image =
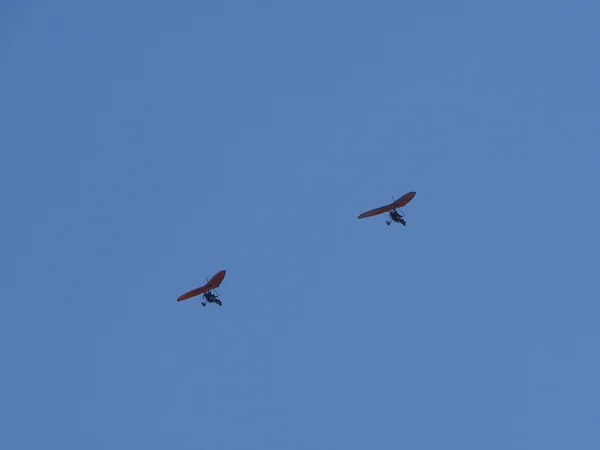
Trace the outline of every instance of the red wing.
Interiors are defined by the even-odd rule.
[[[221,270],[215,275],[211,278],[207,284],[207,286],[210,286],[210,290],[218,288],[221,284],[225,276],[226,272],[225,270]]]
[[[413,199],[417,192],[409,192],[401,197],[401,198],[390,204],[368,211],[358,216],[359,219],[370,217],[391,211],[395,209],[403,207],[407,204]]]
[[[178,302],[203,294],[211,290],[210,286],[207,284],[203,286],[195,289],[184,294],[177,299]]]
[[[188,299],[205,293],[211,290],[218,288],[221,284],[225,276],[226,271],[222,270],[210,279],[208,283],[200,287],[186,293],[181,296],[177,299],[178,302],[183,301]]]
[[[384,206],[365,212],[358,216],[359,219],[370,217],[390,211],[396,208],[393,204],[389,205]]]
[[[409,192],[401,197],[401,198],[392,203],[392,205],[396,208],[400,208],[404,206],[410,202],[414,197],[416,194],[416,192]]]

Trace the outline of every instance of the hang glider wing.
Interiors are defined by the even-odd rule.
[[[224,269],[215,275],[204,285],[188,292],[184,294],[177,299],[178,302],[183,301],[196,296],[200,295],[217,288],[220,286],[225,276],[226,272]]]
[[[385,213],[394,209],[394,206],[390,204],[391,205],[387,205],[365,212],[358,216],[359,219],[366,218]]]
[[[365,212],[358,216],[359,219],[370,217],[391,211],[402,207],[409,203],[413,199],[417,192],[409,192],[397,200],[390,204]]]
[[[408,204],[415,196],[417,192],[409,192],[401,197],[401,198],[392,203],[393,206],[394,204],[394,208],[401,208]]]
[[[220,287],[221,284],[225,276],[226,272],[225,270],[221,270],[215,275],[211,278],[207,284],[210,288],[211,290]]]

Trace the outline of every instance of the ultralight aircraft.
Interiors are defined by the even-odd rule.
[[[204,307],[208,303],[215,303],[222,307],[222,303],[219,299],[218,293],[213,293],[212,291],[220,286],[225,276],[226,272],[225,270],[221,270],[216,274],[204,285],[186,293],[180,296],[177,300],[178,302],[183,301],[201,294],[203,294],[205,301],[201,302]]]
[[[395,200],[390,204],[376,208],[361,214],[357,217],[360,219],[370,217],[384,213],[389,211],[391,220],[386,222],[388,226],[393,222],[400,223],[406,227],[406,222],[403,218],[404,216],[396,211],[409,203],[413,199],[417,192],[409,192],[397,200]]]

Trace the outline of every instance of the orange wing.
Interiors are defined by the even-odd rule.
[[[226,272],[225,270],[221,270],[215,275],[211,278],[207,284],[208,287],[209,285],[211,290],[220,287],[221,284],[225,276]]]
[[[177,299],[178,302],[203,294],[211,290],[218,288],[221,284],[225,276],[226,272],[225,270],[222,270],[215,275],[204,285],[200,287],[186,293],[181,296]]]
[[[365,212],[358,216],[359,219],[366,218],[381,214],[390,211],[394,209],[393,205],[388,205],[384,206]]]
[[[416,194],[416,192],[410,192],[402,196],[400,199],[399,199],[390,204],[365,212],[358,216],[359,219],[370,217],[384,213],[404,206],[412,200]]]

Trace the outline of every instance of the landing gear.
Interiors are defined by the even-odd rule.
[[[201,302],[204,308],[209,303],[215,303],[219,305],[220,306],[222,306],[222,302],[218,299],[218,295],[214,294],[212,292],[208,292],[204,294],[205,301]]]
[[[397,223],[401,223],[404,226],[406,226],[406,221],[404,220],[402,215],[400,214],[395,210],[394,210],[390,212],[390,219],[392,220],[386,221],[386,222],[388,226],[391,225],[392,221]]]

